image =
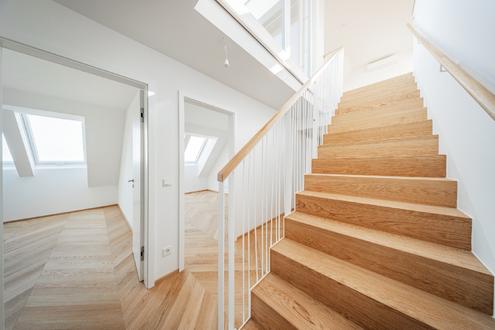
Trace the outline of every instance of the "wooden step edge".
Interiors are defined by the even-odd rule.
[[[369,107],[361,109],[355,109],[351,110],[354,106],[346,106],[343,104],[339,103],[336,110],[335,115],[344,115],[348,113],[363,112],[378,110],[388,110],[390,111],[394,109],[398,111],[402,111],[404,107],[407,109],[411,106],[418,106],[422,108],[425,107],[423,98],[420,95],[419,97],[407,98],[403,100],[399,100],[394,102],[389,102],[377,105],[375,105],[370,108]]]
[[[353,203],[373,205],[373,206],[390,208],[424,213],[428,213],[447,216],[470,221],[471,218],[458,209],[449,207],[437,206],[422,204],[404,202],[380,199],[373,198],[330,193],[310,191],[297,192],[296,195],[336,200]]]
[[[401,176],[422,177],[446,177],[446,156],[441,154],[434,156],[382,157],[356,158],[349,157],[345,158],[323,159],[312,159],[312,173],[318,173],[347,174],[374,175]]]
[[[366,128],[348,132],[338,132],[336,133],[328,132],[324,134],[325,137],[330,136],[336,137],[340,136],[351,135],[355,135],[360,132],[361,134],[369,132],[374,133],[379,133],[383,130],[394,131],[408,130],[406,129],[424,125],[428,128],[432,128],[432,120],[430,119],[423,120],[401,124],[392,124],[378,127]],[[428,134],[434,134],[431,130]],[[332,123],[327,126],[331,127]]]
[[[397,117],[410,116],[419,114],[423,115],[423,114],[427,115],[427,108],[419,104],[414,106],[401,108],[402,109],[391,109],[383,108],[385,109],[367,110],[358,110],[351,112],[342,113],[340,114],[336,113],[331,119],[331,124],[344,123],[359,120],[381,120],[382,118]]]
[[[296,212],[285,218],[285,237],[356,265],[449,300],[480,311],[486,314],[493,314],[493,299],[494,277],[471,252],[449,247],[399,235],[371,229],[299,212]]]
[[[436,135],[431,135],[415,136],[411,136],[397,137],[389,139],[382,141],[373,141],[369,142],[369,141],[356,142],[344,143],[335,143],[337,144],[329,143],[324,143],[319,145],[318,148],[323,148],[321,149],[336,147],[344,147],[363,146],[367,145],[371,146],[376,145],[380,146],[389,144],[404,143],[416,141],[418,142],[423,141],[434,141],[439,142],[439,136],[435,134]]]
[[[346,318],[292,285],[273,273],[270,273],[252,289],[252,316],[254,320],[260,324],[266,324],[267,328],[286,329],[323,329],[327,328],[344,329],[361,329],[356,324],[346,319]]]
[[[419,93],[419,90],[417,84],[410,82],[406,82],[404,83],[398,84],[392,87],[380,87],[372,89],[364,90],[358,93],[350,95],[351,94],[344,94],[340,100],[340,104],[344,104],[352,102],[358,102],[363,101],[367,99],[374,99],[382,97],[387,97],[395,95],[403,95],[411,93]]]
[[[399,251],[444,263],[484,275],[493,277],[490,271],[469,251],[464,250],[451,247],[405,236],[372,229],[329,219],[296,211],[287,216],[286,219],[315,227],[323,231],[331,231],[355,239],[366,241],[370,243],[390,248]]]
[[[305,190],[372,198],[422,204],[450,207],[457,208],[457,181],[445,178],[425,177],[393,176],[339,174],[311,173],[304,176],[304,182]]]
[[[370,84],[363,86],[344,92],[344,95],[350,95],[378,87],[382,87],[385,86],[399,82],[407,82],[416,83],[413,75],[412,72],[383,80]]]
[[[327,177],[338,177],[361,178],[365,178],[388,179],[395,179],[415,181],[420,180],[425,180],[434,182],[439,181],[457,182],[457,180],[448,178],[440,177],[421,177],[399,176],[386,176],[376,175],[342,174],[338,174],[316,173],[308,173],[304,175],[306,176]]]
[[[490,316],[447,300],[362,268],[285,238],[271,249],[271,270],[293,285],[302,289],[335,310],[344,314],[359,324],[359,318],[368,318],[378,323],[383,322],[379,327],[397,325],[407,328],[472,329],[493,329],[495,325],[495,320]],[[289,269],[287,262],[298,265]],[[354,309],[361,316],[350,315]],[[279,261],[280,257],[287,261]],[[365,321],[365,326],[371,326]],[[340,292],[331,292],[338,289]]]

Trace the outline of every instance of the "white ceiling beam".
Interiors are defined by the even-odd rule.
[[[3,109],[2,113],[3,119],[3,132],[5,136],[5,139],[9,147],[17,172],[20,177],[29,177],[34,176],[34,162],[29,148],[29,143],[25,134],[23,127],[22,119],[20,114],[9,110]]]

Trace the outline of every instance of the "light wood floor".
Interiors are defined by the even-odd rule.
[[[5,225],[5,261],[6,309],[7,329],[188,329],[214,329],[217,323],[216,293],[217,289],[217,249],[216,230],[217,194],[212,191],[186,195],[186,271],[172,273],[157,283],[153,289],[147,291],[138,280],[131,252],[131,233],[118,207],[109,207],[12,223]]]
[[[217,327],[217,193],[207,191],[185,195],[186,232],[185,237],[185,271],[170,274],[158,282],[153,289],[148,290],[138,281],[131,249],[131,232],[118,207],[109,207],[6,224],[4,228],[5,236],[5,261],[6,309],[7,329],[213,329]],[[240,324],[242,313],[241,285],[236,285],[236,326]],[[239,252],[236,257],[236,269],[242,269]],[[242,283],[242,272],[237,272],[236,283]],[[254,235],[251,235],[251,249],[254,249]],[[237,245],[237,251],[241,251],[241,239]],[[247,301],[243,311],[247,313]],[[258,231],[259,242],[262,236]]]

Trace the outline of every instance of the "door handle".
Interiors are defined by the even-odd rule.
[[[133,184],[135,180],[133,179],[127,181],[130,183],[132,182]]]

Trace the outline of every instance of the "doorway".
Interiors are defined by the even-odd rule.
[[[138,279],[148,287],[148,201],[148,88],[146,84],[38,49],[6,39],[1,39],[1,77],[2,155],[2,241],[9,240],[1,254],[6,257],[2,269],[2,299],[11,305],[6,309],[8,322],[22,317],[23,322],[33,321],[23,308],[47,292],[36,288],[43,288],[46,281],[73,281],[69,284],[58,283],[63,287],[72,290],[59,289],[58,297],[62,312],[72,297],[79,296],[90,307],[92,297],[100,294],[118,299],[114,284],[93,287],[90,281],[113,283],[113,269],[116,263],[127,256],[123,251],[129,251],[129,260],[134,263]],[[19,291],[16,282],[30,266],[33,276],[24,279],[25,289]],[[91,321],[91,310],[85,317]],[[67,275],[58,278],[56,273]]]
[[[201,244],[206,244],[215,250],[208,258],[212,259],[212,267],[216,267],[217,226],[216,222],[218,218],[215,214],[218,208],[217,198],[218,192],[218,186],[216,174],[234,154],[235,138],[235,113],[197,98],[179,92],[179,222],[179,271],[186,269],[188,255],[192,261],[196,255],[195,250],[201,251]]]

